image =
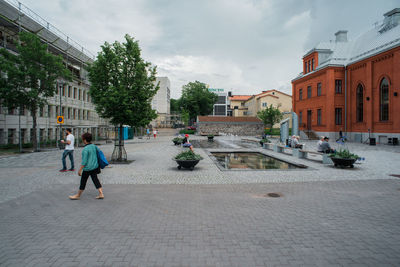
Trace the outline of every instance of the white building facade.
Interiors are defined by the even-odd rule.
[[[170,81],[168,77],[156,77],[155,85],[159,83],[159,89],[156,94],[151,101],[152,109],[156,111],[158,116],[156,119],[151,122],[151,125],[155,127],[171,127],[170,104],[170,87],[171,89]]]
[[[75,43],[72,46],[71,41],[68,37],[59,36],[60,32],[57,30],[52,30],[53,26],[42,19],[31,10],[21,4],[18,6],[14,6],[6,1],[0,0],[0,47],[16,53],[16,45],[19,29],[26,31],[33,32],[39,36],[43,42],[48,44],[50,53],[62,56],[65,64],[71,72],[73,77],[72,81],[68,82],[59,79],[56,84],[57,90],[57,94],[53,97],[47,98],[48,104],[38,111],[37,118],[37,131],[38,141],[45,142],[52,142],[59,140],[64,128],[71,128],[74,135],[79,136],[85,132],[90,132],[96,136],[104,136],[107,130],[110,126],[107,121],[99,117],[88,93],[90,88],[87,71],[85,69],[86,64],[92,61],[92,57],[86,52],[84,48]],[[0,144],[18,144],[21,137],[22,143],[30,143],[33,135],[32,122],[32,116],[28,110],[20,109],[11,110],[0,105]],[[60,127],[56,120],[58,116],[64,116],[64,124]],[[18,20],[22,13],[24,20]]]

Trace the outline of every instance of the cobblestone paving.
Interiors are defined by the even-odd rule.
[[[356,180],[373,179],[385,179],[390,178],[389,174],[400,174],[398,163],[400,159],[400,147],[380,146],[374,147],[358,144],[350,144],[351,150],[367,159],[360,164],[356,164],[355,169],[338,169],[330,165],[324,165],[316,161],[297,159],[287,155],[260,148],[253,149],[273,156],[309,166],[309,169],[291,170],[247,171],[220,171],[204,150],[196,149],[204,158],[196,167],[194,171],[182,170],[177,170],[176,163],[172,160],[173,156],[180,152],[181,148],[173,145],[170,136],[162,136],[156,140],[136,139],[125,144],[129,159],[134,161],[128,165],[114,165],[104,170],[100,177],[104,184],[229,184],[314,181]],[[62,184],[78,184],[79,178],[74,172],[60,173],[62,151],[55,150],[47,152],[24,154],[19,156],[0,158],[0,202],[12,199],[48,186]],[[100,147],[108,157],[112,154],[113,145],[104,145]],[[79,167],[81,147],[75,151],[75,165]],[[307,150],[316,147],[314,143],[307,143]],[[232,139],[235,137],[220,137],[227,139]]]
[[[5,266],[400,266],[400,212],[398,205],[400,198],[400,180],[371,180],[363,181],[308,182],[235,185],[109,185],[105,187],[106,199],[94,200],[96,193],[94,188],[87,190],[80,201],[69,201],[65,195],[75,188],[71,185],[58,185],[49,190],[37,191],[0,205],[0,238],[1,242],[0,265]],[[267,198],[263,196],[269,192],[282,193],[282,198]]]
[[[52,151],[0,158],[0,266],[300,266],[400,266],[400,179],[388,175],[399,174],[400,151],[398,147],[380,146],[374,147],[358,144],[349,144],[350,149],[367,160],[353,169],[338,169],[314,161],[297,159],[260,148],[254,150],[309,166],[308,170],[238,171],[220,171],[204,150],[196,149],[204,158],[193,171],[178,170],[172,157],[182,149],[173,145],[169,136],[162,136],[154,140],[136,139],[127,143],[126,147],[131,165],[113,165],[102,172],[101,178],[106,196],[105,200],[94,200],[96,193],[90,180],[81,201],[71,201],[66,197],[77,190],[79,179],[75,172],[59,173],[61,166],[61,151]],[[109,157],[114,146],[106,145],[100,147]],[[263,197],[268,192],[282,193],[282,198]],[[75,152],[75,165],[79,164],[81,148]],[[308,142],[307,147],[312,149],[314,143]],[[220,137],[229,140],[234,137]]]

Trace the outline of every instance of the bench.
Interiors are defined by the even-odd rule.
[[[331,164],[333,163],[330,157],[329,158],[329,154],[320,152],[303,150],[301,149],[293,149],[293,156],[295,156],[299,158],[308,158],[308,154],[322,155],[322,163],[325,164]]]

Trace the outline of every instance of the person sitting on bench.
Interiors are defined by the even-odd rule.
[[[193,151],[193,147],[192,145],[189,141],[189,135],[187,134],[185,134],[185,138],[183,140],[182,146],[185,147],[189,147],[192,152],[195,152]]]
[[[320,147],[321,149],[321,150],[317,152],[326,153],[335,153],[335,149],[332,149],[329,143],[329,137],[324,137],[324,141],[322,143]]]
[[[293,135],[292,138],[291,143],[291,147],[294,148],[300,148],[300,149],[304,146],[301,144],[299,144],[299,138],[301,137]]]

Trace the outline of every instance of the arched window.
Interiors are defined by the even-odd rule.
[[[360,83],[357,87],[356,92],[356,121],[359,122],[363,122],[363,93],[364,89],[362,85]]]
[[[389,119],[389,84],[386,78],[383,78],[380,85],[380,121],[388,121]]]

